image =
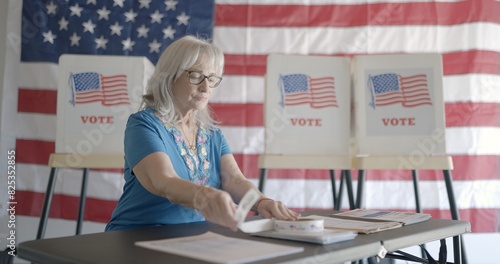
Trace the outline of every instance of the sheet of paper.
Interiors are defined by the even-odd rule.
[[[312,215],[308,218],[324,219],[324,225],[325,229],[331,228],[332,229],[337,229],[357,231],[361,233],[372,233],[390,229],[395,228],[401,227],[403,223],[397,222],[374,222],[353,220],[321,216],[317,215]]]
[[[265,231],[256,233],[252,233],[252,235],[266,237],[282,239],[288,240],[301,241],[319,244],[325,245],[327,244],[336,243],[353,239],[357,236],[357,232],[354,231],[326,229],[321,232],[313,233],[291,233],[277,232],[273,230]]]
[[[254,204],[258,201],[260,196],[258,192],[254,189],[249,189],[251,190],[247,191],[240,201],[240,202],[236,211],[235,215],[235,219],[239,228],[241,225],[244,221]]]
[[[338,215],[345,216],[362,218],[379,220],[396,221],[404,223],[406,225],[425,221],[431,218],[430,214],[421,213],[405,212],[386,211],[363,209],[357,209],[335,214]]]
[[[224,236],[213,232],[208,232],[200,235],[160,240],[135,242],[135,245],[154,250],[162,251],[168,253],[201,260],[213,263],[244,263],[302,252],[305,248],[281,245]]]

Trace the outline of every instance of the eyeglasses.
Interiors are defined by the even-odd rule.
[[[214,88],[218,86],[222,80],[222,77],[221,77],[214,75],[207,76],[200,72],[196,71],[188,71],[189,81],[192,84],[197,85],[201,83],[207,78],[208,82],[210,88]]]

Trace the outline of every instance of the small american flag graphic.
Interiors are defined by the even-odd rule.
[[[294,106],[298,105],[309,104],[311,108],[317,108],[338,107],[338,105],[335,91],[334,78],[332,77],[323,77],[313,78],[305,74],[291,74],[287,75],[280,75],[280,84],[283,98],[282,106]]]
[[[96,72],[84,72],[82,73],[71,74],[69,82],[73,97],[69,102],[74,106],[77,104],[83,104],[99,102],[105,106],[112,106],[124,104],[129,105],[130,103],[127,86],[127,76],[123,74],[105,76]]]
[[[429,93],[429,92],[426,74],[420,74],[405,76],[393,73],[387,73],[369,77],[369,86],[372,93],[372,102],[369,104],[374,108],[378,106],[385,106],[389,105],[400,104],[404,107],[415,107],[425,105],[433,105]]]

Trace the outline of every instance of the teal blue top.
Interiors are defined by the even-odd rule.
[[[144,226],[150,226],[181,223],[200,221],[205,221],[200,212],[171,202],[165,198],[152,194],[143,187],[133,173],[132,168],[149,154],[157,152],[165,152],[170,159],[177,174],[183,179],[188,180],[200,185],[210,186],[219,189],[221,188],[220,167],[220,161],[222,156],[231,152],[226,140],[220,129],[209,130],[200,125],[196,139],[197,153],[191,154],[179,130],[174,126],[163,122],[153,109],[147,108],[131,115],[126,124],[124,145],[125,159],[124,175],[125,183],[122,194],[109,222],[106,227],[106,231],[123,229]]]

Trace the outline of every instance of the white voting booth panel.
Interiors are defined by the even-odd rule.
[[[347,157],[349,152],[350,122],[350,72],[348,59],[342,57],[289,55],[273,54],[268,56],[266,80],[265,109],[265,155],[286,156],[304,156],[308,157],[327,156],[333,156],[344,157],[345,164],[351,163]],[[307,160],[316,160],[312,159],[302,159],[302,163],[282,164],[283,167],[293,168],[300,166],[307,169]],[[312,167],[323,167],[315,163]],[[327,159],[329,163],[332,159]]]
[[[79,153],[85,156],[89,154],[123,154],[124,129],[129,115],[138,110],[148,81],[154,70],[152,63],[145,57],[121,56],[73,55],[68,54],[60,56],[59,67],[59,77],[57,107],[57,130],[56,153]]]
[[[371,55],[357,56],[353,59],[354,79],[354,124],[356,147],[355,153],[359,156],[387,156],[412,155],[417,153],[422,156],[441,156],[446,154],[444,105],[443,101],[442,72],[442,59],[440,54],[403,54],[399,55]],[[392,165],[393,169],[398,169]]]
[[[412,174],[416,211],[421,213],[417,170],[425,169],[442,170],[448,197],[452,219],[460,220],[453,189],[452,177],[450,172],[453,168],[452,157],[446,154],[445,121],[443,90],[443,67],[441,54],[425,54],[369,55],[356,56],[353,60],[354,81],[354,113],[355,155],[354,168],[359,168],[356,207],[361,207],[364,177],[364,170],[371,169],[383,169],[412,170]]]
[[[79,168],[83,170],[76,230],[77,235],[81,233],[86,199],[87,180],[89,169],[102,168],[123,168],[123,150],[124,132],[129,115],[138,110],[148,82],[154,71],[154,67],[146,57],[116,56],[86,55],[76,55],[64,54],[59,59],[59,75],[57,105],[57,122],[56,151],[50,155],[49,162],[51,169],[36,239],[43,239],[59,168]]]

